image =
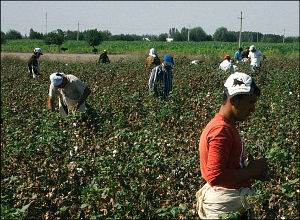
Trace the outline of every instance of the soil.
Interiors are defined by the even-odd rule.
[[[38,59],[41,61],[46,60],[55,61],[70,62],[68,63],[81,62],[98,62],[98,61],[100,54],[77,54],[65,53],[61,52],[63,53],[45,53]],[[125,54],[108,54],[108,56],[112,64],[113,63],[119,61],[120,59],[131,60],[137,60],[144,56],[146,60],[146,58],[147,54],[136,52],[129,52]],[[1,52],[1,59],[4,57],[12,57],[17,59],[26,60],[27,62],[32,55],[32,53],[9,52]],[[198,59],[201,57],[197,55],[187,55],[187,57],[191,60]],[[205,59],[204,55],[201,59]]]
[[[88,62],[92,61],[97,62],[99,58],[100,54],[73,54],[69,53],[51,54],[46,53],[39,58],[40,61],[45,60],[55,61],[72,62]],[[117,61],[121,59],[129,59],[136,60],[143,56],[147,57],[143,54],[133,53],[129,53],[127,54],[108,54],[109,58],[112,63]],[[4,57],[12,57],[23,60],[27,60],[31,57],[32,53],[28,53],[8,52],[1,52],[1,59]]]

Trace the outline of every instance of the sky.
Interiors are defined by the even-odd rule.
[[[168,33],[170,28],[177,28],[180,32],[183,27],[189,28],[200,27],[208,34],[213,35],[217,28],[221,27],[225,27],[230,31],[240,31],[241,12],[242,10],[242,31],[248,31],[259,32],[263,34],[273,34],[289,36],[299,36],[299,1],[5,1],[1,0],[1,31],[6,33],[10,30],[17,30],[23,35],[29,35],[30,27],[35,31],[43,33],[50,32],[57,29],[77,31],[79,22],[79,31],[91,29],[96,29],[100,31],[109,30],[113,35],[120,34],[135,34],[139,35],[148,34],[158,35],[162,33]]]

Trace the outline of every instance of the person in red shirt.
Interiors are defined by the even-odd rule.
[[[270,172],[268,166],[267,160],[263,158],[251,161],[247,165],[245,148],[235,124],[238,121],[245,121],[255,110],[255,104],[260,94],[260,90],[256,85],[254,81],[249,75],[240,72],[236,72],[229,76],[224,85],[223,96],[223,102],[218,113],[216,113],[214,118],[207,124],[201,135],[199,145],[200,161],[201,175],[207,182],[197,193],[197,211],[201,219],[217,219],[220,214],[239,212],[245,217],[247,217],[247,210],[249,207],[246,200],[246,195],[254,195],[255,191],[251,187],[251,179],[268,180]]]

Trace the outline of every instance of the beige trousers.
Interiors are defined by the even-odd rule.
[[[196,193],[197,203],[196,208],[200,219],[217,219],[220,214],[231,212],[233,213],[238,211],[242,213],[249,209],[249,205],[246,200],[246,195],[255,195],[255,190],[248,188],[232,189],[228,189],[221,187],[212,187],[207,183]]]

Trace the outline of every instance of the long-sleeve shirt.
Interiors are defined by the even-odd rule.
[[[38,75],[40,74],[39,63],[38,65],[37,57],[34,55],[32,55],[28,62],[28,70],[31,74],[34,73]]]
[[[98,62],[103,63],[110,63],[109,57],[108,57],[106,53],[102,53],[99,58]]]
[[[255,66],[260,67],[260,56],[262,56],[264,55],[260,52],[262,51],[257,50],[254,52],[250,51],[248,56],[251,60],[250,66],[251,65]]]
[[[173,77],[172,72],[169,68],[169,70],[163,65],[165,64],[161,64],[161,65],[156,67],[152,69],[150,77],[148,84],[149,88],[149,90],[154,91],[155,95],[158,96],[167,97],[172,89],[172,81]]]
[[[233,64],[228,60],[226,59],[223,61],[222,62],[219,66],[219,70],[220,69],[224,71],[231,70],[233,68]]]
[[[155,65],[160,65],[160,63],[161,63],[159,58],[157,57],[159,56],[154,57],[149,55],[146,59],[146,67],[150,67],[152,65],[157,66]]]
[[[201,173],[203,178],[212,186],[220,186],[225,188],[234,189],[238,189],[242,187],[251,187],[250,179],[245,180],[237,184],[233,184],[237,178],[237,169],[247,166],[245,154],[245,148],[238,132],[234,123],[220,114],[218,112],[213,119],[208,123],[201,135],[199,144],[200,162]]]

